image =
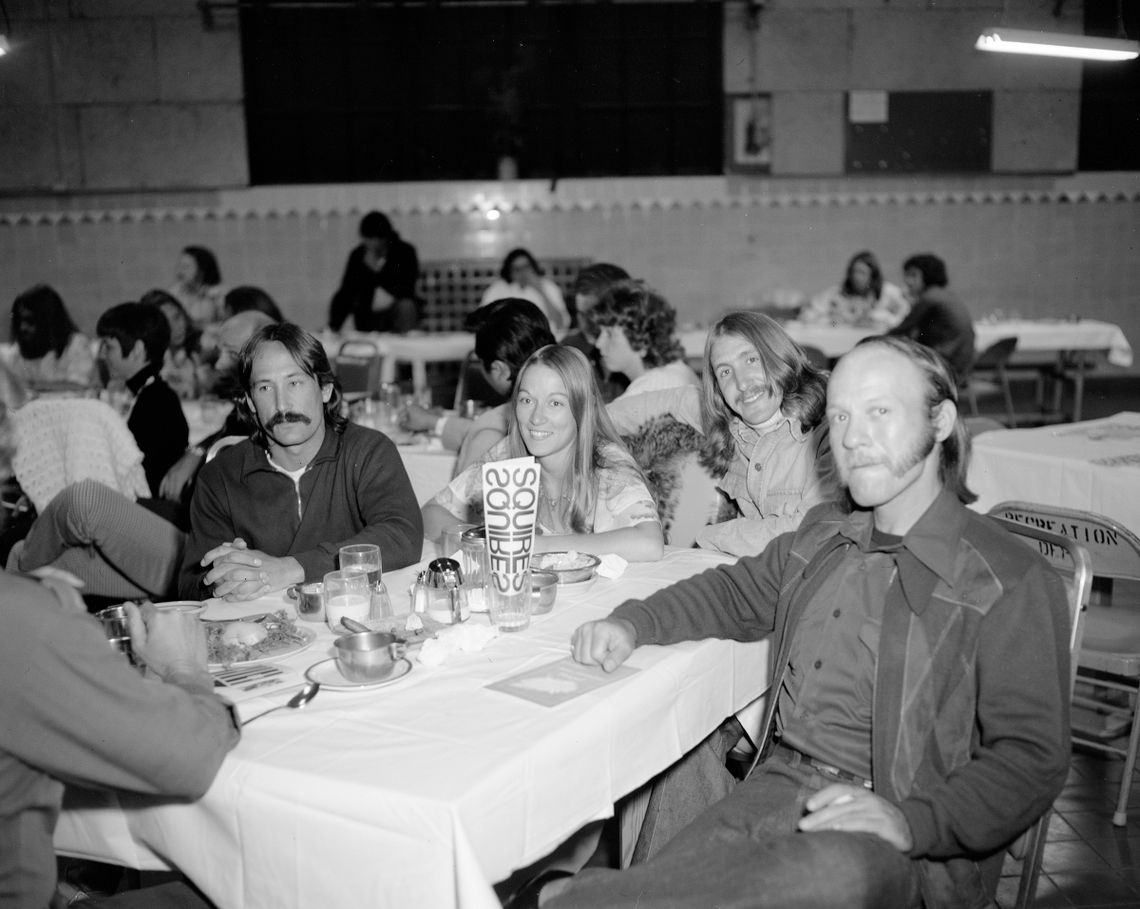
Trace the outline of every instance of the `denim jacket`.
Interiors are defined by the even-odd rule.
[[[727,472],[718,482],[718,487],[733,504],[739,517],[703,528],[696,539],[699,546],[739,556],[757,554],[778,535],[795,529],[812,506],[838,497],[837,481],[831,456],[826,426],[822,425],[805,433],[792,419],[785,419],[762,435],[737,419],[733,421],[734,455]],[[699,388],[685,387],[619,399],[608,405],[609,412],[620,432],[629,433],[653,416],[666,412],[702,431]]]

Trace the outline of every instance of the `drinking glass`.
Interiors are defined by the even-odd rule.
[[[368,575],[368,582],[370,586],[374,587],[381,582],[382,574],[382,560],[379,546],[375,544],[355,544],[341,547],[339,551],[339,564],[342,571],[354,570],[363,571]]]
[[[529,626],[532,606],[530,573],[529,569],[505,590],[500,590],[494,578],[489,578],[486,587],[486,598],[491,622],[501,632],[509,632],[522,631]]]
[[[342,570],[364,570],[368,576],[371,598],[371,607],[370,618],[376,619],[390,617],[394,611],[390,598],[382,579],[382,560],[378,544],[357,544],[339,548],[339,561]]]
[[[469,523],[455,523],[447,526],[443,529],[440,541],[440,550],[438,554],[440,558],[453,558],[461,549],[462,536],[465,532],[479,525]]]
[[[143,615],[149,631],[157,627],[174,627],[177,635],[183,643],[183,651],[192,655],[195,661],[203,671],[207,668],[208,659],[205,629],[201,621],[204,605],[196,601],[171,601],[157,604],[150,608],[143,607]]]
[[[334,632],[345,632],[340,620],[346,616],[361,622],[367,621],[371,616],[371,593],[367,573],[360,569],[342,570],[327,573],[324,577],[325,616],[328,627]]]

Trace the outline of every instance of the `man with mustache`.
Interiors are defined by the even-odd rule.
[[[382,433],[348,422],[340,413],[340,391],[320,341],[293,323],[264,326],[252,336],[240,353],[238,372],[244,396],[241,404],[250,411],[258,428],[253,438],[225,449],[200,472],[191,504],[191,531],[186,545],[179,582],[180,595],[187,598],[223,597],[229,600],[248,600],[295,583],[317,580],[336,567],[339,548],[354,543],[379,544],[385,568],[401,568],[419,559],[423,540],[422,520],[408,477],[394,444]]]
[[[551,907],[875,907],[947,909],[992,905],[1006,847],[1048,807],[1065,782],[1069,751],[1069,624],[1063,583],[1043,558],[987,518],[965,508],[974,498],[965,484],[969,439],[957,416],[955,376],[940,356],[908,339],[874,336],[840,360],[828,384],[826,409],[832,453],[849,501],[820,504],[797,529],[778,538],[764,550],[619,607],[606,619],[581,626],[571,640],[575,659],[612,671],[641,646],[709,637],[755,640],[771,634],[772,683],[759,760],[748,777],[643,862],[625,871],[589,869],[570,879],[536,879],[510,905]]]

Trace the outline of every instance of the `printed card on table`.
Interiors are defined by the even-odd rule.
[[[543,706],[553,707],[584,694],[625,678],[639,671],[636,667],[622,666],[607,674],[600,666],[589,666],[578,663],[570,656],[487,685],[488,689],[500,691]]]

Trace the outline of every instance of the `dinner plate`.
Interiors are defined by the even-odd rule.
[[[286,642],[265,652],[260,652],[247,659],[233,661],[228,663],[212,662],[208,663],[208,669],[212,671],[229,667],[248,665],[283,658],[304,651],[312,645],[316,638],[315,632],[298,624],[296,628],[297,633],[302,637],[302,641],[294,641]]]
[[[351,682],[340,673],[335,657],[318,662],[306,669],[305,676],[311,681],[319,683],[322,689],[334,691],[358,691],[379,688],[396,682],[408,675],[412,669],[412,663],[405,658],[396,663],[392,673],[386,678],[370,682]]]

